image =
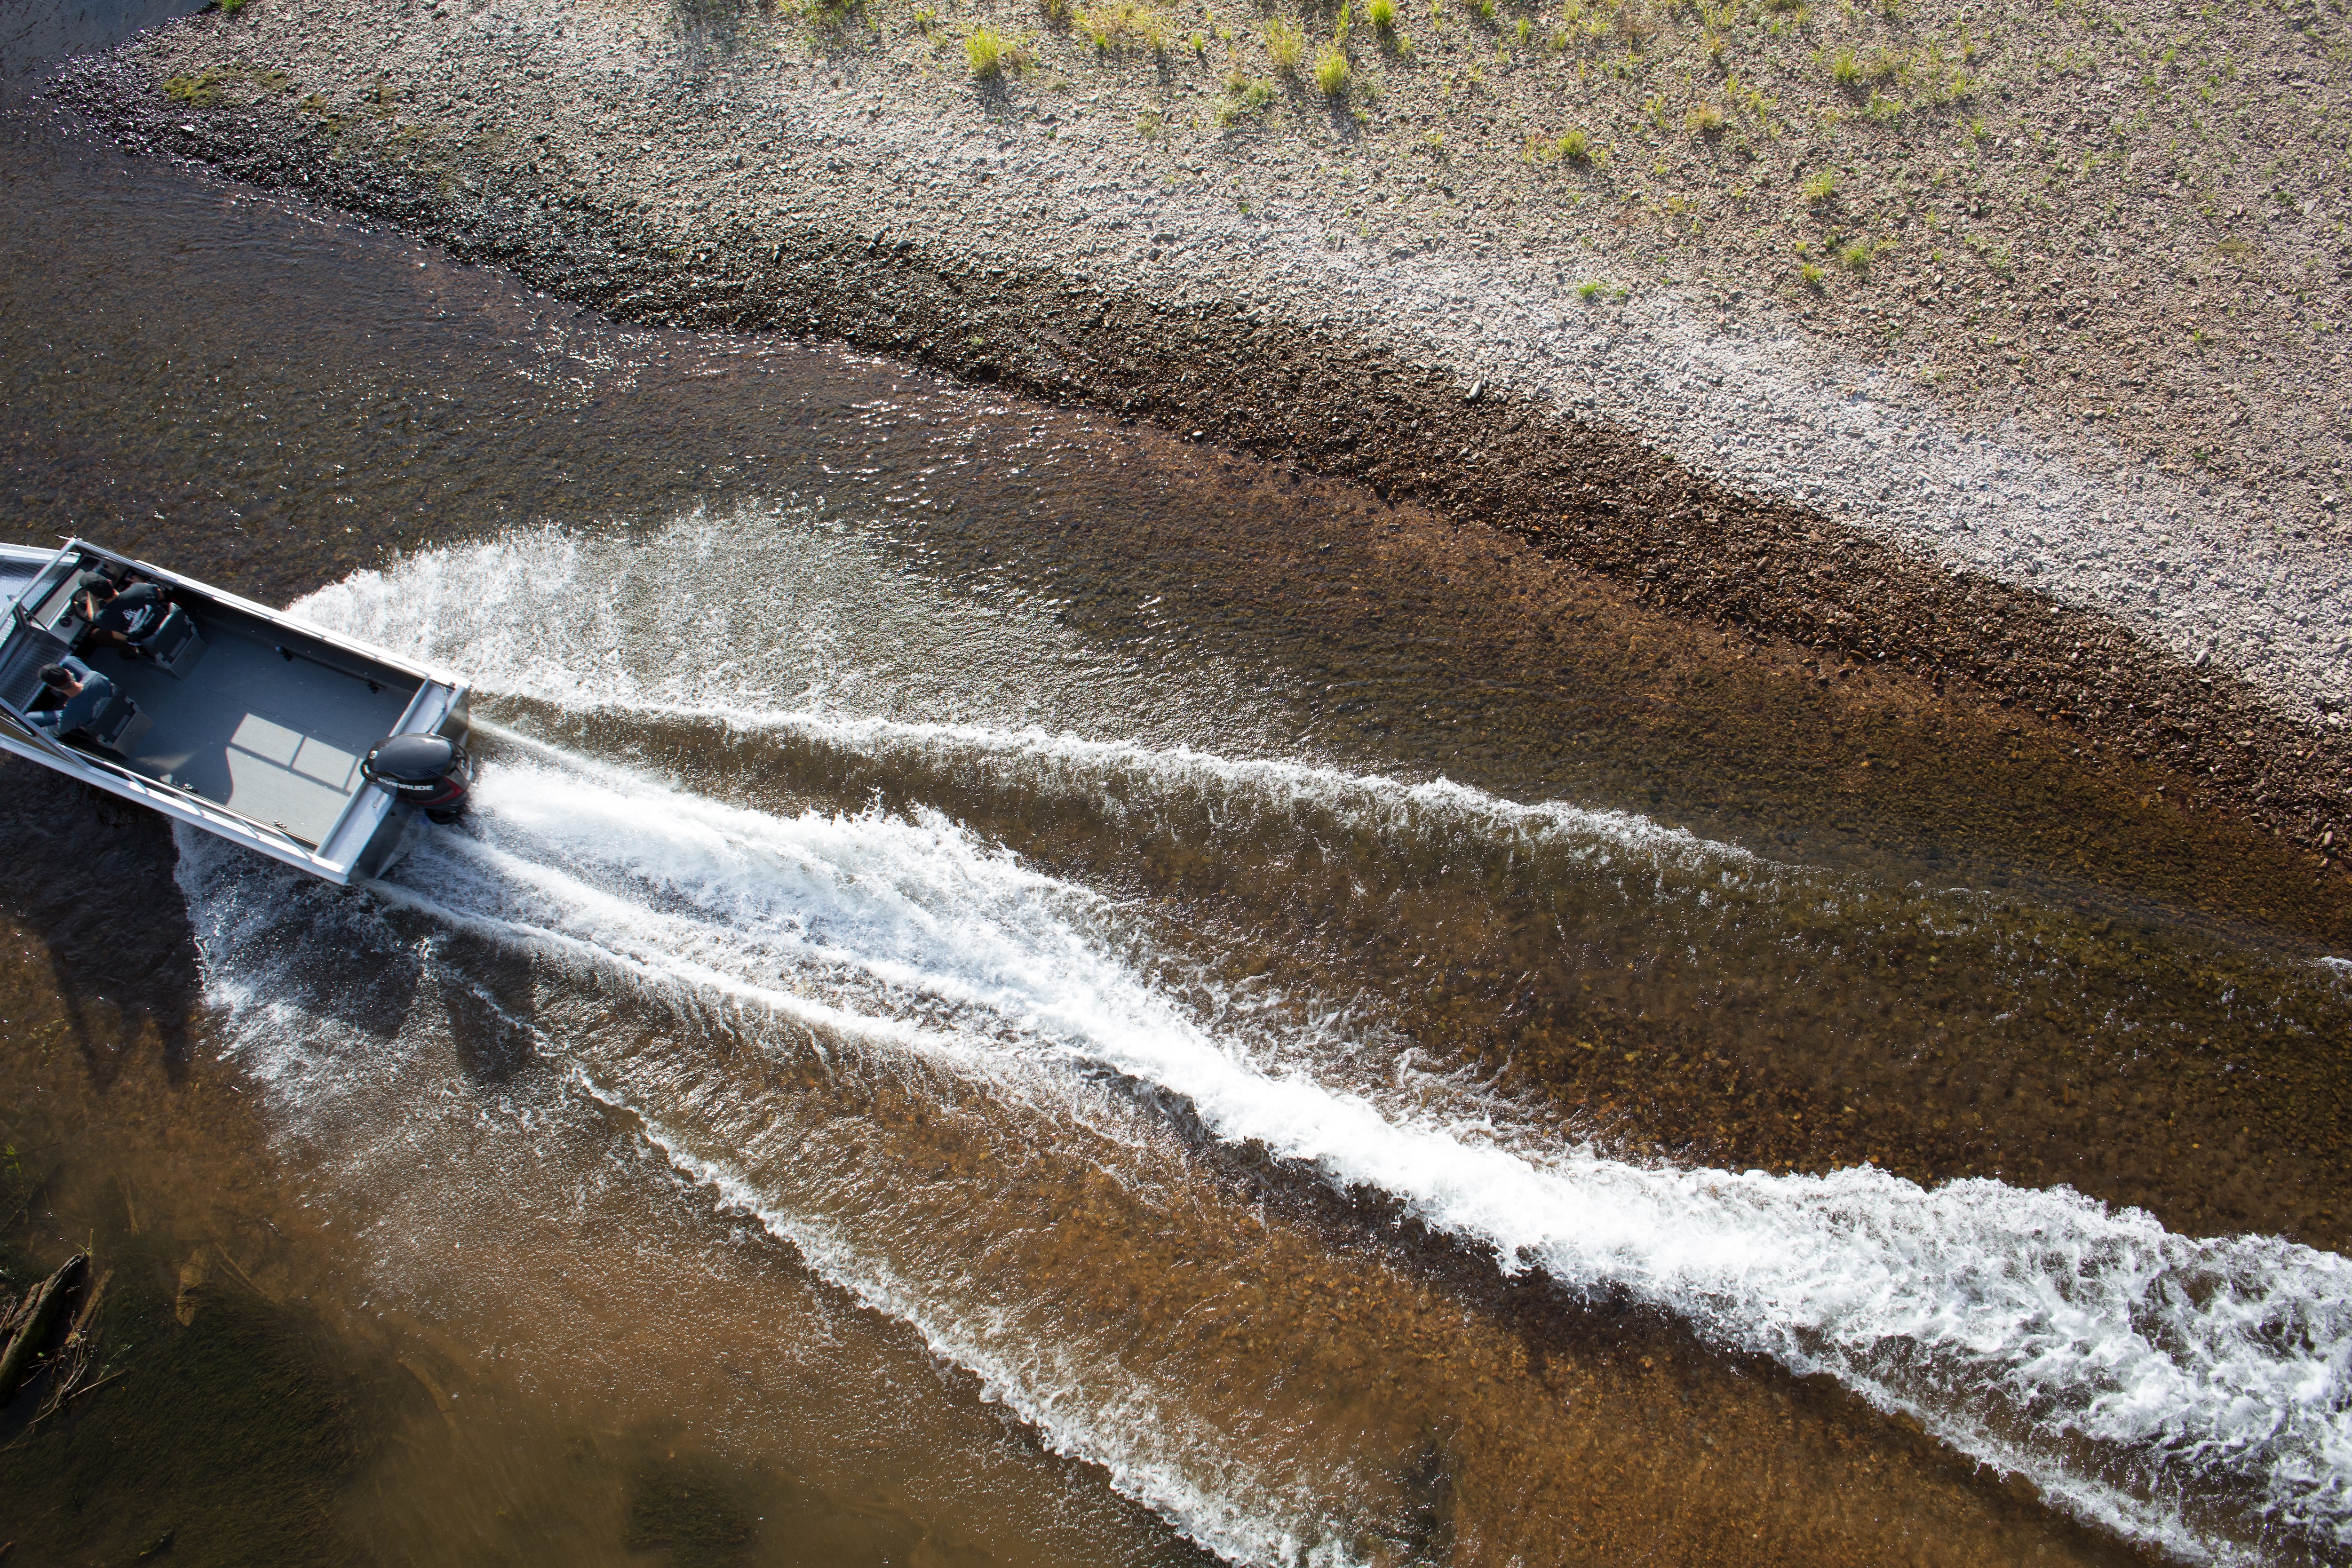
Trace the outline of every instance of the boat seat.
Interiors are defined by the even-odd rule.
[[[154,631],[131,645],[135,652],[175,678],[184,679],[205,653],[206,645],[191,617],[178,605],[170,605]]]
[[[5,665],[0,667],[0,700],[21,714],[39,697],[43,685],[38,672],[46,666],[59,661],[70,652],[70,644],[46,629],[24,624]]]
[[[101,748],[127,755],[152,723],[152,719],[141,711],[136,702],[117,687],[113,699],[77,732],[87,736]]]

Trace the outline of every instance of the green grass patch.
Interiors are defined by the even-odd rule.
[[[997,31],[984,25],[973,28],[966,39],[966,52],[971,73],[983,81],[999,79],[1006,64],[1009,52],[1005,40]]]
[[[1314,70],[1314,78],[1317,88],[1328,97],[1338,98],[1345,94],[1350,81],[1350,68],[1345,54],[1335,45],[1326,47],[1318,53]]]
[[[1245,119],[1260,115],[1276,100],[1276,89],[1272,82],[1235,73],[1226,83],[1227,100],[1217,111],[1217,123],[1227,130]]]
[[[200,75],[176,74],[166,79],[162,86],[166,97],[184,107],[195,109],[208,108],[217,105],[223,99],[222,78],[219,72],[208,70]]]
[[[1306,40],[1303,31],[1286,19],[1277,18],[1265,27],[1265,40],[1268,58],[1278,72],[1295,74],[1305,55]]]
[[[1076,26],[1097,48],[1108,52],[1129,48],[1141,48],[1156,54],[1165,51],[1171,37],[1165,21],[1156,10],[1126,0],[1116,0],[1076,12]]]

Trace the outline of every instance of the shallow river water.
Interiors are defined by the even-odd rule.
[[[615,326],[401,238],[97,146],[16,98],[0,118],[0,471],[12,537],[79,531],[459,669],[478,683],[478,808],[370,889],[341,890],[87,799],[16,762],[0,769],[11,856],[0,1077],[11,1268],[89,1243],[110,1279],[114,1386],[0,1436],[0,1528],[39,1557],[376,1562],[2322,1563],[2352,1552],[2352,1270],[2343,1262],[2347,911],[2305,864],[1998,704],[1662,617],[1509,542],[1088,414],[1037,406],[828,348]]]

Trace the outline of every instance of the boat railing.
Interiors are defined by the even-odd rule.
[[[383,685],[376,673],[353,668],[345,664],[299,647],[289,647],[287,641],[279,640],[273,643],[273,651],[288,662],[302,661],[350,679],[364,682],[372,694],[381,691]]]

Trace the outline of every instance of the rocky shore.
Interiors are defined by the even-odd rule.
[[[1051,398],[1095,404],[1498,527],[1632,584],[1660,606],[1819,647],[1824,680],[1845,660],[1895,661],[2072,722],[2100,754],[2147,761],[2309,848],[2326,875],[2352,827],[2352,550],[2343,508],[2347,298],[2337,136],[2274,137],[2347,93],[2342,19],[2317,10],[2180,26],[2256,104],[2212,110],[2157,17],[2074,16],[1967,7],[1937,18],[1822,8],[1456,7],[1381,13],[866,8],[764,13],[710,0],[683,5],[248,0],[69,68],[57,90],[121,141],[386,220],[624,319],[827,336]],[[2252,218],[2232,179],[2283,198]],[[2165,113],[2206,133],[2162,151]]]

